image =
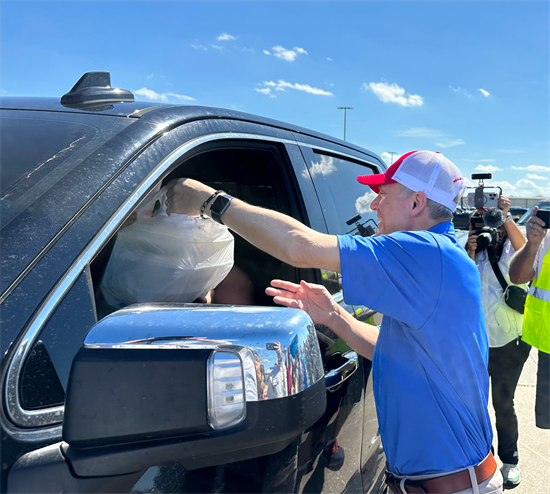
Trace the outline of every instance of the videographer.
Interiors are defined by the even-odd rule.
[[[510,307],[505,301],[503,288],[497,277],[495,269],[499,269],[506,284],[510,285],[509,268],[512,255],[527,243],[524,235],[509,214],[510,200],[500,195],[497,208],[488,209],[483,216],[476,213],[472,218],[467,246],[468,254],[475,262],[480,274],[481,284],[481,301],[484,308],[489,345],[489,358],[488,369],[492,386],[492,401],[495,412],[498,443],[498,455],[503,463],[502,472],[505,487],[516,487],[522,479],[518,465],[518,424],[514,406],[514,396],[516,387],[525,362],[532,347],[521,340],[523,315],[523,307],[520,312]],[[485,226],[480,231],[479,226]],[[527,285],[519,285],[523,288]]]

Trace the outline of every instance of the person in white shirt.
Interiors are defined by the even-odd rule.
[[[512,487],[520,484],[521,476],[518,466],[518,422],[514,407],[514,395],[521,372],[532,347],[521,339],[523,314],[509,307],[504,300],[504,292],[491,265],[491,259],[498,260],[498,266],[507,284],[511,285],[509,274],[510,260],[515,251],[519,250],[526,242],[524,235],[508,213],[510,202],[506,197],[500,196],[498,206],[503,212],[506,221],[496,229],[500,232],[500,238],[496,244],[483,249],[479,248],[477,241],[479,232],[470,225],[468,242],[466,246],[469,255],[475,262],[480,274],[481,282],[481,299],[485,314],[487,332],[489,343],[489,357],[488,370],[491,381],[493,406],[495,410],[498,441],[498,455],[503,463],[502,472],[505,486]]]

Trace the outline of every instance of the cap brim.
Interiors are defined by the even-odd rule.
[[[371,175],[365,175],[357,177],[358,182],[362,184],[367,185],[377,194],[380,192],[379,185],[396,183],[396,181],[386,176],[386,174],[373,174]]]

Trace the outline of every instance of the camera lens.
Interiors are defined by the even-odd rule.
[[[484,250],[485,249],[491,244],[493,239],[491,234],[488,232],[482,232],[477,238],[477,245],[480,250]]]

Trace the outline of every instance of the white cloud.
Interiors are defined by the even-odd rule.
[[[329,61],[333,61],[333,59],[329,57],[327,57],[328,62]]]
[[[502,169],[492,165],[477,165],[477,166],[474,171],[478,171],[491,173],[497,171],[503,171]]]
[[[155,91],[144,87],[132,92],[136,95],[141,96],[146,99],[155,101],[168,102],[169,100],[188,101],[196,101],[195,98],[188,96],[170,92],[162,93],[158,93]]]
[[[491,94],[487,91],[483,89],[479,88],[478,90],[482,93],[484,97],[489,97],[490,95]]]
[[[491,185],[499,186],[503,189],[503,194],[507,197],[530,197],[539,196],[546,197],[550,196],[550,184],[548,183],[538,184],[528,179],[520,179],[514,185],[506,181],[501,181],[491,182]]]
[[[461,145],[464,145],[465,143],[466,142],[461,139],[448,139],[443,141],[435,143],[437,147],[446,148],[453,147]]]
[[[154,77],[154,73],[152,73],[146,76],[147,79],[152,79]]]
[[[383,103],[394,103],[406,107],[423,106],[423,96],[407,94],[404,88],[401,87],[396,84],[378,83],[363,83],[362,90],[371,90]]]
[[[223,52],[225,48],[224,47],[219,45],[211,44],[211,47],[221,52]]]
[[[355,203],[355,207],[358,214],[363,214],[372,212],[370,205],[377,196],[375,192],[369,189],[365,193],[365,194],[357,199]]]
[[[535,180],[548,180],[548,177],[546,176],[542,176],[534,174],[529,174],[528,172],[527,177],[528,179]]]
[[[264,49],[263,52],[263,53],[267,55],[271,55],[271,53],[269,51]]]
[[[549,173],[550,171],[550,167],[537,165],[530,165],[526,167],[518,167],[512,166],[511,168],[515,170],[523,170],[533,172],[545,173]]]
[[[308,84],[290,83],[283,80],[280,80],[276,82],[270,81],[265,81],[263,84],[265,89],[273,89],[276,91],[282,92],[288,89],[292,89],[305,92],[316,95],[327,96],[332,96],[332,93],[318,88],[312,87]],[[264,94],[270,94],[270,92],[262,91],[255,89],[259,92],[261,92]]]
[[[334,164],[334,158],[326,155],[320,155],[320,162],[316,162],[312,163],[312,165],[310,169],[310,173],[313,178],[318,175],[327,176],[333,173],[338,170]]]
[[[440,130],[436,129],[432,129],[424,127],[416,127],[400,132],[396,134],[397,136],[419,138],[428,138],[447,137],[448,135]]]
[[[226,41],[235,40],[236,38],[230,34],[226,33],[221,33],[216,39],[219,41]]]
[[[271,88],[267,87],[263,87],[265,88],[255,88],[255,91],[267,95],[271,98],[275,98],[276,96],[271,92]]]
[[[459,88],[455,88],[451,86],[448,87],[454,92],[463,94],[468,97],[472,97],[471,93],[469,92],[465,89],[458,87]]]
[[[302,48],[296,47],[292,50],[288,50],[279,45],[272,48],[273,52],[276,57],[286,61],[293,62],[299,54],[307,55],[308,53]],[[264,49],[264,54],[266,51]]]
[[[519,154],[523,152],[521,149],[500,149],[499,152],[510,154]]]
[[[191,44],[191,47],[195,49],[206,51],[208,48],[205,46],[201,44]]]
[[[397,153],[382,152],[381,157],[388,165],[390,165],[395,162],[395,161],[401,157],[401,154]]]

